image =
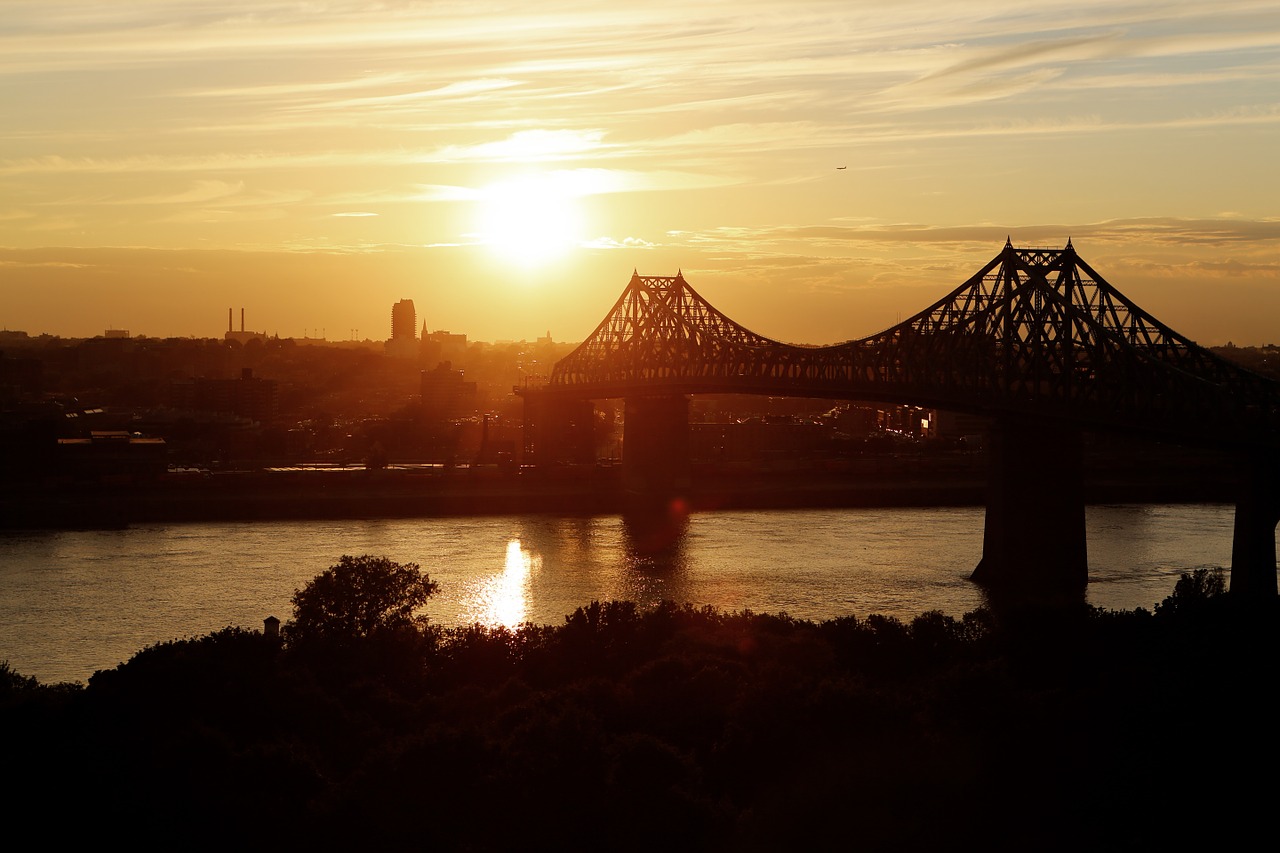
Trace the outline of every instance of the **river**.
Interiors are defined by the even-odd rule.
[[[643,524],[615,515],[569,517],[546,515],[376,520],[138,525],[120,530],[8,532],[0,535],[0,659],[43,682],[84,681],[97,669],[113,667],[148,644],[203,634],[230,625],[259,628],[267,615],[288,619],[292,592],[345,554],[372,554],[419,564],[441,587],[426,611],[439,624],[559,624],[571,610],[594,599],[630,599],[646,605],[664,599],[815,619],[876,613],[907,618],[931,609],[958,615],[984,604],[982,591],[967,579],[982,551],[983,508],[929,508],[740,511],[699,513],[675,524]],[[1181,572],[1229,565],[1234,507],[1217,504],[1092,506],[1086,516],[1090,568],[1089,603],[1111,609],[1149,608],[1169,594]]]

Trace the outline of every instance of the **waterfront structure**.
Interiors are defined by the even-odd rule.
[[[1069,240],[1064,249],[1018,248],[1007,242],[1001,252],[960,287],[914,317],[871,337],[822,348],[785,345],[739,326],[699,295],[683,278],[633,275],[623,295],[590,337],[555,367],[546,385],[526,391],[526,462],[555,462],[554,451],[566,443],[553,434],[588,419],[569,413],[587,399],[624,398],[623,474],[633,491],[655,495],[678,493],[690,485],[688,394],[741,393],[900,403],[980,415],[992,419],[987,445],[990,463],[984,554],[974,577],[995,586],[1038,585],[1077,587],[1088,582],[1079,432],[1084,429],[1127,433],[1232,450],[1242,459],[1242,488],[1237,509],[1231,590],[1273,598],[1277,595],[1275,530],[1280,517],[1280,384],[1224,360],[1164,325],[1117,290],[1081,259]]]
[[[166,472],[166,442],[162,438],[146,437],[122,430],[94,430],[86,437],[56,439],[55,474],[72,481],[109,481],[119,483],[153,480]]]

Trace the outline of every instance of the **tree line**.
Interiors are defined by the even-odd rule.
[[[126,838],[140,845],[365,847],[391,845],[453,850],[578,848],[740,850],[841,848],[1144,849],[1262,827],[1270,808],[1266,787],[1244,785],[1249,766],[1269,766],[1278,754],[1267,676],[1277,651],[1275,612],[1241,614],[1218,572],[1188,573],[1154,612],[1028,605],[999,612],[984,609],[956,618],[932,611],[907,621],[875,615],[818,621],[665,602],[647,610],[629,602],[591,602],[553,626],[443,628],[421,616],[436,586],[418,566],[367,556],[346,557],[294,594],[294,613],[279,636],[238,628],[152,646],[80,685],[45,685],[0,665],[0,720],[10,736],[5,759],[12,816],[56,818],[46,829],[67,838]]]

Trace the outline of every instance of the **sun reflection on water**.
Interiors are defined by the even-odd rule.
[[[514,538],[508,541],[502,573],[489,578],[478,592],[477,596],[480,612],[478,621],[486,625],[514,627],[528,620],[530,583],[533,576],[541,569],[542,557],[523,547],[520,539]]]

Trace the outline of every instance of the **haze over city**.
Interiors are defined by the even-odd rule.
[[[429,328],[451,328],[479,339],[585,338],[608,310],[632,272],[684,276],[716,306],[749,328],[779,340],[822,344],[872,334],[929,305],[965,280],[1005,243],[1062,247],[1068,237],[1099,272],[1166,323],[1205,345],[1274,343],[1280,310],[1280,169],[1280,13],[1273,2],[791,3],[502,4],[212,2],[9,2],[0,25],[0,324],[10,329],[88,337],[111,325],[154,336],[220,336],[229,306],[247,306],[249,327],[282,336],[387,337],[387,305],[411,297]]]

